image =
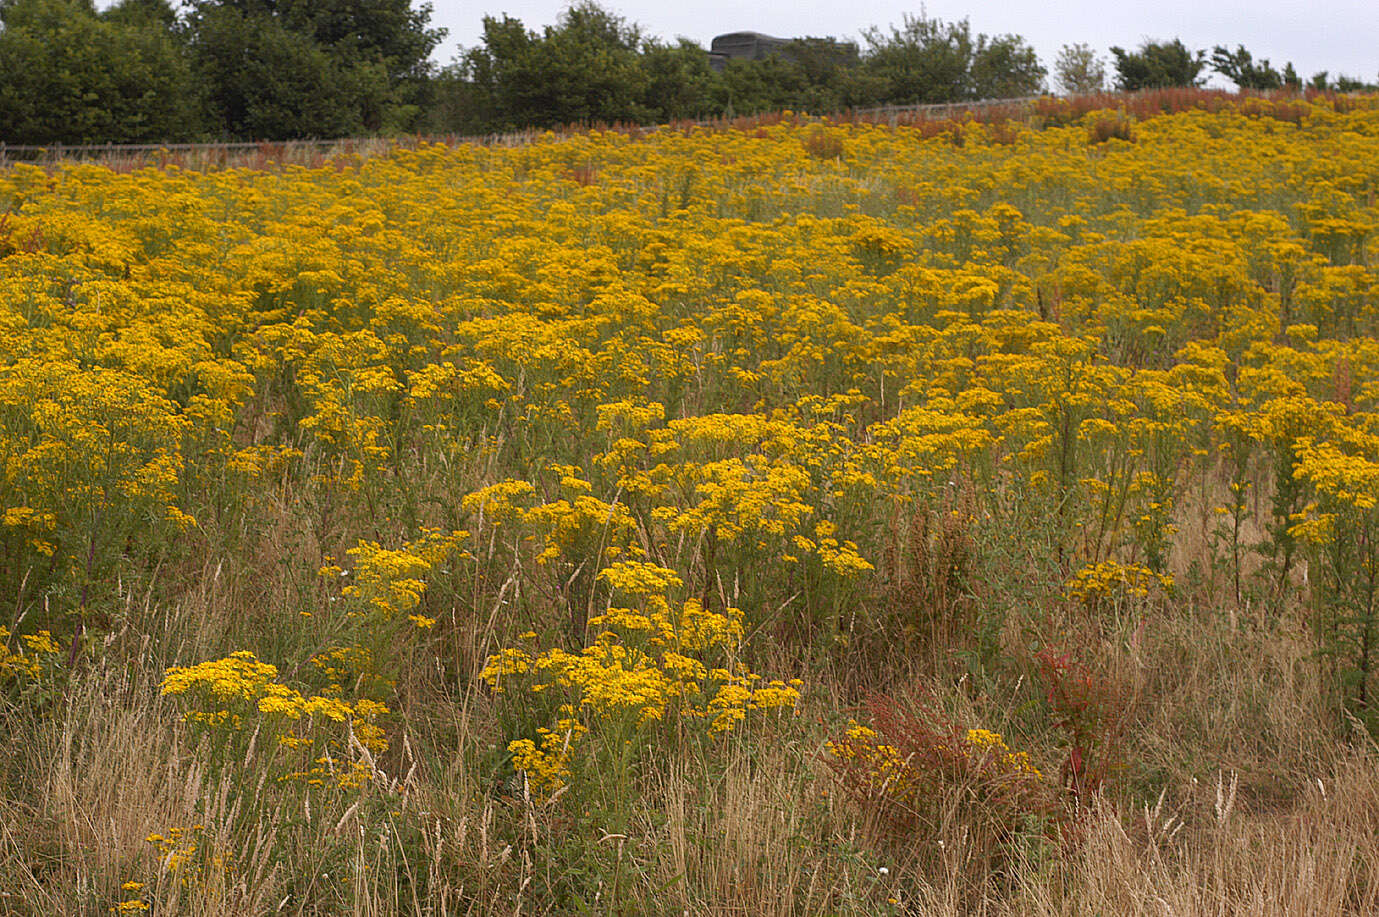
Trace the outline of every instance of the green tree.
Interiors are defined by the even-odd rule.
[[[191,54],[209,118],[223,136],[247,140],[350,136],[381,125],[382,110],[388,100],[386,74],[363,65],[343,67],[306,34],[292,31],[271,17],[250,16],[228,6],[206,7],[195,12],[191,26]]]
[[[1011,98],[1032,95],[1042,92],[1047,71],[1040,63],[1034,50],[1018,36],[1008,34],[989,38],[979,35],[970,70],[970,94],[977,99],[992,99]]]
[[[441,68],[434,76],[431,82],[431,103],[428,109],[426,130],[430,133],[472,135],[486,132],[490,127],[489,111],[478,89],[468,76],[467,68],[462,60]]]
[[[876,104],[883,88],[879,80],[862,70],[859,50],[855,44],[830,37],[809,37],[791,41],[764,59],[751,61],[733,60],[718,75],[712,92],[717,111],[732,114],[750,114],[764,111],[789,109],[793,111],[828,114],[851,108]]]
[[[863,33],[868,46],[863,68],[879,81],[882,99],[889,104],[937,103],[1028,95],[1041,91],[1046,73],[1035,53],[1018,35],[973,35],[967,19],[952,24],[922,15],[904,17],[902,27],[891,27],[889,35],[874,28]]]
[[[803,108],[801,102],[806,93],[804,74],[798,65],[779,54],[774,54],[759,60],[730,60],[716,78],[712,91],[713,106],[717,112],[730,116],[745,115],[788,109]]]
[[[1329,71],[1321,71],[1314,74],[1307,83],[1307,89],[1319,91],[1351,92],[1372,91],[1379,88],[1379,84],[1371,84],[1359,79],[1342,74],[1337,76],[1335,80],[1329,79]]]
[[[729,60],[720,72],[711,71],[705,49],[683,38],[673,45],[646,38],[637,27],[586,0],[568,8],[556,24],[536,33],[513,17],[485,17],[481,45],[469,50],[437,80],[436,124],[443,130],[471,133],[591,121],[668,120],[712,114],[746,114],[785,109],[823,114],[881,103],[938,102],[1026,95],[1040,91],[1046,73],[1032,48],[1016,35],[973,35],[967,21],[951,24],[922,16],[905,18],[903,28],[868,32],[865,54],[853,43],[829,37],[793,39],[760,60]]]
[[[165,20],[155,8],[153,15],[135,15],[135,8],[123,3],[105,16],[98,16],[89,0],[11,0],[0,5],[0,138],[12,143],[48,143],[163,142],[195,139],[202,134],[187,59]]]
[[[1272,67],[1267,59],[1255,62],[1250,52],[1240,45],[1233,52],[1222,46],[1216,46],[1213,50],[1211,58],[1212,69],[1217,73],[1231,80],[1239,89],[1265,90],[1280,89],[1284,84],[1284,75]]]
[[[1105,89],[1106,72],[1104,61],[1098,57],[1092,48],[1084,42],[1062,46],[1054,67],[1055,77],[1061,89],[1068,94],[1089,94],[1101,92]]]
[[[1117,87],[1124,91],[1136,91],[1144,89],[1176,87],[1196,87],[1205,83],[1201,73],[1205,66],[1205,51],[1191,51],[1176,38],[1170,42],[1145,41],[1136,51],[1130,52],[1118,47],[1111,48],[1117,72]]]
[[[711,113],[712,103],[710,95],[714,77],[704,48],[693,42],[683,38],[673,45],[650,40],[643,47],[640,64],[644,72],[644,89],[643,106],[659,122],[701,117]]]
[[[645,101],[650,79],[640,60],[641,31],[593,3],[585,2],[567,8],[558,22],[539,35],[527,30],[521,21],[510,17],[485,17],[482,44],[463,55],[464,72],[474,86],[476,103],[486,108],[490,128],[500,130],[532,125],[546,127],[576,122],[640,121],[651,113]]]
[[[431,88],[429,55],[444,33],[428,27],[431,6],[412,7],[411,0],[194,0],[186,24],[192,58],[208,111],[226,134],[249,139],[340,136],[365,132],[391,133],[415,129],[422,121]]]
[[[108,22],[139,26],[158,26],[170,33],[178,26],[178,19],[176,11],[168,0],[121,0],[100,14],[101,18]]]
[[[922,15],[914,16],[905,14],[901,28],[891,27],[889,36],[875,27],[865,31],[863,36],[868,45],[865,68],[883,83],[882,98],[889,104],[944,103],[970,98],[969,71],[974,51],[974,43],[968,22],[948,23]]]
[[[781,52],[781,56],[798,67],[802,88],[800,96],[789,107],[795,110],[826,114],[851,108],[875,105],[880,101],[883,85],[875,78],[864,71],[858,45],[831,37],[807,37],[790,41]]]
[[[1366,92],[1375,91],[1379,86],[1373,83],[1368,83],[1362,79],[1350,77],[1343,74],[1338,76],[1333,86],[1335,91],[1344,93],[1353,92]]]

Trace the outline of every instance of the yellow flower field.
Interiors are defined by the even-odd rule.
[[[1379,772],[1372,739],[1379,671],[1379,99],[1253,100],[1137,120],[1129,139],[1099,140],[1097,111],[1074,123],[958,121],[942,129],[773,117],[734,127],[552,135],[524,147],[434,146],[264,170],[12,166],[0,179],[0,717],[12,754],[0,773],[0,909],[28,913],[773,913],[1119,913],[1157,897],[1188,913],[1282,898],[1362,912],[1379,900]],[[1346,867],[1325,887],[1272,886],[1305,858]],[[1127,871],[1119,893],[1093,879],[1108,861]],[[1323,827],[1295,838],[1291,818]]]

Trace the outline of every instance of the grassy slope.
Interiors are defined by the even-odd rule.
[[[0,175],[9,220],[0,244],[7,327],[5,504],[53,512],[53,523],[8,526],[3,577],[13,632],[56,635],[39,677],[7,675],[0,766],[0,912],[91,914],[149,903],[155,913],[1222,913],[1369,913],[1379,906],[1379,758],[1332,666],[1318,661],[1323,553],[1308,554],[1282,576],[1269,527],[1277,445],[1262,435],[1234,478],[1217,414],[1257,412],[1292,378],[1309,397],[1369,417],[1375,234],[1348,248],[1316,228],[1326,218],[1375,225],[1375,113],[1316,107],[1278,115],[1189,112],[1134,123],[1134,143],[1097,144],[1099,117],[1070,127],[816,127],[783,122],[681,137],[577,136],[514,150],[424,150],[306,169],[112,174],[97,167]],[[1086,338],[1089,364],[1128,370],[1098,383],[1123,396],[1144,374],[1171,370],[1193,340],[1221,347],[1230,367],[1220,401],[1168,431],[1172,508],[1158,526],[1173,587],[1070,597],[1068,579],[1096,560],[1145,563],[1160,546],[1129,511],[1102,536],[1085,533],[1107,514],[1081,477],[1121,482],[1116,465],[1145,440],[1069,445],[1079,470],[1062,493],[1048,489],[1054,454],[994,412],[978,426],[1004,437],[945,463],[871,480],[862,497],[799,484],[809,521],[760,532],[726,508],[700,525],[693,490],[642,495],[594,458],[616,451],[597,404],[660,402],[670,425],[727,411],[769,417],[803,442],[824,422],[849,474],[875,473],[886,424],[915,406],[956,416],[951,395],[994,384],[954,360]],[[496,695],[479,675],[488,656],[533,631],[540,646],[582,646],[579,616],[613,601],[580,571],[609,563],[606,533],[505,529],[463,499],[499,479],[528,480],[550,506],[582,475],[597,498],[633,508],[627,544],[685,579],[669,598],[745,608],[744,662],[766,676],[804,680],[793,712],[755,715],[724,736],[672,721],[620,732],[590,711],[580,762],[557,794],[533,793],[513,771],[506,743],[550,721],[542,700],[518,690]],[[827,746],[878,697],[1001,734],[1040,766],[1043,807],[1012,819],[979,770],[934,779],[913,822],[836,780]],[[358,788],[283,777],[303,765],[265,718],[232,735],[183,721],[187,703],[159,694],[165,671],[251,649],[296,690],[384,701],[386,745],[372,753],[326,722],[293,732],[370,774]],[[333,563],[360,577],[359,541],[405,546],[426,526],[468,531],[463,550],[423,569],[424,596],[371,606],[318,572]],[[1079,802],[1068,792],[1069,742],[1040,680],[1039,649],[1073,653],[1097,687],[1102,791]],[[740,432],[706,445],[678,427],[672,459],[693,476],[716,460],[773,456],[756,468],[814,468],[820,452]],[[834,576],[820,561],[781,559],[828,517],[875,569]],[[500,382],[449,379],[450,402],[419,397],[419,371],[442,364],[497,372]],[[326,678],[311,661],[339,646],[367,648],[374,662],[344,678]],[[1219,523],[1233,480],[1253,488],[1234,552]],[[1025,393],[1056,419],[1052,361]],[[111,463],[96,428],[140,446]],[[140,472],[170,454],[186,463],[169,481]],[[854,402],[816,412],[808,397],[857,390]],[[29,451],[48,435],[68,444],[59,462]],[[127,396],[62,398],[115,381]],[[36,406],[54,404],[72,423],[55,427]],[[1018,210],[1014,240],[1000,203]],[[71,374],[37,383],[43,365]],[[617,740],[635,739],[628,770]]]

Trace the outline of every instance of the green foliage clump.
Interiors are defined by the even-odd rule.
[[[1135,52],[1118,47],[1111,47],[1117,73],[1117,87],[1124,91],[1160,88],[1201,86],[1205,81],[1201,74],[1205,64],[1205,51],[1191,51],[1176,37],[1170,42],[1145,41]]]
[[[430,6],[413,9],[410,0],[364,3],[354,0],[267,3],[256,0],[196,0],[186,21],[189,57],[203,96],[208,119],[218,136],[240,139],[284,139],[298,137],[334,137],[407,131],[418,127],[427,98],[430,53],[444,33],[428,28]]]
[[[89,0],[13,0],[0,4],[0,138],[17,143],[94,143],[197,139],[202,132],[195,103],[187,89],[192,77],[167,16],[172,11],[165,3],[130,0],[98,15]]]
[[[1281,88],[1285,85],[1295,87],[1298,81],[1290,63],[1282,74],[1274,68],[1266,58],[1255,63],[1252,54],[1241,45],[1233,52],[1218,44],[1213,50],[1211,61],[1212,68],[1215,72],[1228,78],[1241,89],[1269,90]],[[1286,78],[1286,74],[1292,74],[1291,79]]]

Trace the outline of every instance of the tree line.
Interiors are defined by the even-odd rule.
[[[589,0],[569,6],[555,23],[534,31],[513,16],[484,17],[481,41],[444,67],[430,61],[444,31],[431,26],[431,6],[406,0],[187,0],[177,8],[168,0],[122,0],[100,11],[91,0],[0,0],[0,141],[14,144],[159,142],[317,138],[406,133],[482,133],[574,123],[659,122],[787,109],[818,114],[865,107],[1016,97],[1044,92],[1049,72],[1023,37],[974,33],[966,19],[952,23],[922,14],[904,17],[899,26],[865,29],[860,43],[830,37],[793,39],[757,60],[732,59],[715,68],[705,48],[687,39],[664,42]],[[1177,40],[1145,42],[1132,51],[1113,46],[1109,62],[1084,44],[1065,45],[1052,67],[1055,88],[1076,93],[1199,85],[1214,71],[1245,89],[1313,88],[1346,91],[1375,87],[1354,79],[1317,74],[1304,83],[1289,63],[1280,70],[1241,47],[1193,50]]]
[[[429,58],[444,33],[429,26],[430,6],[413,8],[410,0],[192,0],[176,10],[168,0],[122,0],[99,12],[91,0],[0,0],[0,140],[14,144],[156,142],[320,138],[411,132],[424,128],[431,113],[435,73]]]

